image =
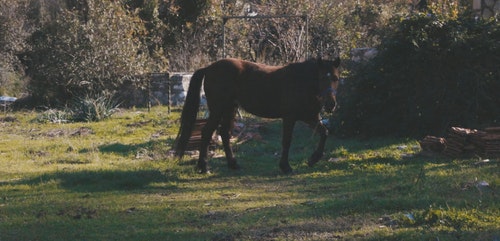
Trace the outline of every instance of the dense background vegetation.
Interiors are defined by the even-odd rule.
[[[111,1],[79,0],[0,0],[0,94],[20,97],[29,95],[31,102],[29,106],[67,106],[79,100],[106,99],[128,86],[139,89],[147,87],[143,75],[151,72],[178,71],[190,71],[222,57],[222,17],[234,15],[308,15],[309,23],[308,46],[305,41],[305,19],[237,19],[225,21],[226,55],[275,64],[301,60],[309,56],[321,55],[327,57],[339,55],[344,59],[346,83],[341,100],[342,106],[337,125],[346,135],[411,134],[442,131],[451,125],[464,125],[472,128],[499,123],[499,99],[495,93],[499,86],[499,23],[494,19],[474,19],[469,1],[428,1],[426,6],[413,6],[407,1],[370,0],[366,1],[333,0],[329,1],[305,0],[195,0],[185,1],[133,0]],[[367,65],[362,66],[349,64],[351,50],[360,47],[378,47],[379,55]]]
[[[342,124],[342,129],[347,133],[355,133],[367,136],[387,134],[416,135],[433,134],[442,134],[451,126],[473,127],[478,128],[500,124],[500,98],[498,94],[500,87],[500,29],[497,21],[479,21],[466,16],[446,17],[441,14],[417,14],[399,21],[393,31],[384,38],[379,48],[379,55],[365,66],[360,66],[350,77],[346,94],[340,119],[351,121]]]
[[[1,73],[1,95],[19,96],[30,93],[41,104],[65,105],[68,101],[87,94],[95,95],[99,92],[114,92],[125,82],[138,81],[136,77],[141,74],[158,71],[190,71],[222,57],[222,16],[245,15],[252,11],[262,15],[309,15],[310,23],[310,46],[304,46],[304,21],[294,22],[289,19],[275,19],[267,21],[232,20],[227,23],[227,46],[232,50],[228,55],[271,63],[280,63],[300,60],[306,57],[302,54],[307,50],[314,56],[318,54],[341,54],[347,57],[350,49],[359,46],[374,46],[379,42],[377,27],[385,25],[392,15],[404,12],[408,6],[404,1],[365,1],[359,4],[348,1],[290,1],[278,0],[256,1],[226,0],[192,0],[188,1],[172,0],[167,1],[149,0],[98,1],[92,0],[18,0],[14,1],[0,0],[0,52],[5,58],[0,59]],[[145,87],[139,81],[137,87]]]

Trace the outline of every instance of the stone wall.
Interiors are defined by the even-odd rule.
[[[123,100],[122,105],[124,107],[130,107],[134,106],[139,107],[143,107],[159,105],[166,105],[177,106],[181,106],[184,104],[184,100],[186,96],[192,74],[191,73],[177,72],[172,73],[151,73],[144,78],[149,78],[149,84],[147,88],[138,88],[132,83],[126,84],[126,87],[122,88],[120,95],[120,99]],[[144,79],[141,81],[148,81],[148,79]]]
[[[172,73],[170,78],[171,90],[171,102],[172,106],[179,106],[184,104],[184,101],[187,94],[187,91],[189,87],[189,83],[192,76],[192,74],[190,73],[179,72],[175,73],[176,72]]]
[[[356,48],[351,50],[351,59],[352,61],[357,63],[366,62],[374,58],[378,54],[378,50],[375,48],[370,48],[367,47],[363,48]]]
[[[497,17],[500,13],[500,0],[473,0],[473,9],[476,11],[477,15],[485,19],[488,19],[493,17]]]

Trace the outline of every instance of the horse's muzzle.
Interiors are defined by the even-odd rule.
[[[324,108],[326,112],[331,113],[333,113],[338,107],[336,99],[336,94],[337,92],[335,88],[329,87],[322,92],[320,98],[323,103]]]
[[[338,104],[336,100],[336,96],[333,96],[333,98],[327,98],[324,104],[324,108],[326,112],[331,113],[336,112],[334,111],[338,109]]]

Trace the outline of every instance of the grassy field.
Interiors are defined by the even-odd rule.
[[[2,113],[0,124],[0,241],[19,240],[284,240],[500,240],[500,162],[497,158],[483,163],[479,157],[467,159],[452,159],[419,155],[418,142],[410,139],[384,139],[364,140],[329,138],[324,159],[311,169],[306,163],[318,140],[306,126],[296,126],[290,157],[295,174],[282,176],[277,165],[280,149],[280,121],[246,118],[244,132],[235,148],[242,171],[230,171],[218,148],[211,160],[212,174],[200,175],[195,172],[193,158],[177,161],[168,154],[178,129],[178,112],[168,115],[165,107],[156,107],[151,110],[127,110],[116,114],[110,119],[96,123],[73,123],[59,124],[38,122],[40,112]]]

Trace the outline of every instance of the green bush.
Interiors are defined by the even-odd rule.
[[[29,86],[30,94],[37,98],[41,104],[53,106],[63,106],[90,93],[107,92],[113,92],[119,89],[124,81],[152,70],[155,64],[147,47],[141,40],[146,31],[140,19],[136,14],[126,11],[120,3],[90,0],[85,2],[89,8],[77,9],[60,9],[54,12],[54,19],[44,24],[28,38],[30,49],[24,53],[24,63],[27,67],[27,73],[31,79]],[[146,83],[141,83],[144,87]]]
[[[70,106],[63,109],[48,109],[38,114],[34,121],[40,123],[58,123],[81,122],[97,122],[108,118],[118,111],[119,104],[113,100],[113,98],[109,95],[101,94],[103,95],[93,96],[88,95],[77,99]]]
[[[71,121],[72,119],[72,112],[68,110],[48,109],[38,114],[34,121],[40,123],[66,123]]]
[[[24,18],[28,11],[27,8],[27,2],[20,0],[16,1],[0,0],[0,83],[0,95],[6,95],[20,97],[22,93],[26,90],[26,85],[23,71],[23,67],[19,59],[17,54],[23,50],[26,46],[25,38],[30,34],[32,30],[31,23]]]
[[[101,95],[96,97],[87,96],[79,99],[75,102],[72,108],[73,116],[73,121],[80,121],[91,122],[104,120],[114,114],[118,109],[118,104],[110,97],[106,95]]]
[[[498,94],[500,87],[500,41],[500,32],[499,23],[495,21],[474,20],[469,16],[461,16],[457,18],[448,18],[427,14],[418,14],[396,21],[394,32],[384,38],[379,48],[379,54],[373,61],[356,69],[345,86],[340,119],[344,121],[337,126],[346,134],[367,136],[386,135],[411,135],[442,134],[451,126],[460,126],[474,128],[490,125],[498,125],[500,121],[500,98]]]

